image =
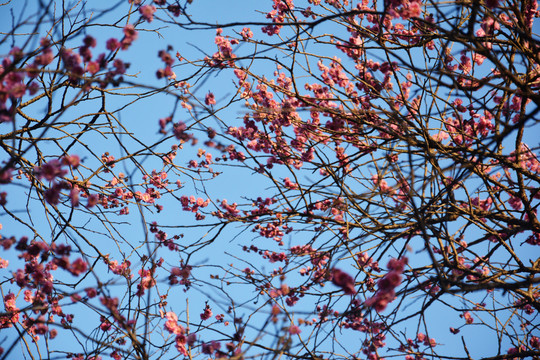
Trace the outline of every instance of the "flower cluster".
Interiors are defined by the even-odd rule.
[[[188,356],[186,346],[193,346],[196,340],[196,334],[187,334],[186,330],[183,326],[178,323],[178,319],[177,315],[173,312],[167,312],[165,316],[167,320],[164,325],[165,330],[172,334],[176,335],[175,340],[175,346],[178,352],[184,356]]]
[[[343,290],[346,295],[352,295],[356,294],[354,279],[348,274],[339,269],[335,268],[331,270],[332,279],[332,283],[339,287]]]
[[[216,31],[215,43],[218,47],[218,51],[210,58],[206,56],[205,61],[210,67],[224,68],[228,66],[233,67],[235,63],[234,60],[237,56],[233,52],[232,45],[238,45],[238,40],[234,39],[229,39],[221,35],[223,31],[220,27]]]
[[[408,262],[408,257],[403,257],[400,259],[391,259],[388,264],[387,267],[390,271],[381,279],[377,282],[378,289],[374,297],[370,298],[365,301],[365,305],[374,308],[377,312],[381,312],[386,309],[387,305],[395,299],[395,288],[401,284],[403,271]]]

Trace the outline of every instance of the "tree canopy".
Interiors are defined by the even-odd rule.
[[[270,359],[511,359],[540,358],[538,313],[540,309],[540,224],[537,214],[540,198],[540,43],[537,0],[430,1],[426,0],[283,0],[214,2],[206,0],[30,1],[0,4],[0,246],[0,295],[0,359]]]

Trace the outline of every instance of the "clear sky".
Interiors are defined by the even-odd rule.
[[[136,260],[136,252],[145,252],[144,245],[153,235],[145,232],[143,222],[155,221],[168,227],[171,234],[182,233],[188,242],[204,241],[216,235],[216,228],[188,228],[194,223],[193,214],[182,211],[179,202],[170,197],[161,201],[166,209],[161,213],[145,213],[144,220],[135,208],[116,225],[117,233],[98,224],[89,215],[71,220],[90,233],[95,230],[95,244],[106,253],[129,256]],[[156,81],[155,72],[161,65],[157,53],[169,45],[187,59],[200,59],[215,52],[215,30],[184,29],[172,24],[166,25],[156,21],[144,27],[157,31],[140,31],[138,39],[129,50],[121,54],[123,59],[130,62],[129,80],[136,84],[160,87],[166,84],[166,80]],[[218,274],[222,275],[232,262],[239,268],[263,265],[259,258],[239,251],[242,245],[252,243],[268,249],[278,249],[274,244],[264,244],[250,231],[243,232],[240,227],[232,226],[221,232],[212,244],[195,253],[190,261],[200,279],[208,277],[208,283],[199,281],[188,294],[191,317],[196,319],[208,300],[216,314],[226,312],[228,304],[223,292],[210,285],[209,275]],[[158,94],[130,104],[137,96],[113,96],[107,105],[110,109],[122,109],[116,113],[118,123],[126,126],[141,143],[134,142],[128,135],[120,141],[126,147],[122,150],[115,141],[112,148],[106,135],[87,134],[82,138],[96,155],[107,151],[117,157],[125,156],[125,150],[137,151],[166,137],[159,134],[158,120],[170,115],[191,125],[194,121],[186,110],[175,111],[175,97]],[[270,192],[271,181],[239,167],[217,166],[215,170],[224,172],[205,185],[190,179],[189,175],[198,176],[187,169],[179,179],[185,186],[178,195],[192,195],[206,198],[205,192],[215,199],[227,199],[231,202],[244,202]],[[464,356],[461,335],[466,339],[468,348],[474,358],[495,353],[492,349],[498,345],[498,339],[484,327],[464,327],[460,335],[451,335],[448,326],[459,327],[463,322],[455,312],[449,313],[443,306],[435,305],[423,315],[431,334],[442,347],[456,348],[456,356]],[[212,24],[264,21],[264,15],[259,12],[271,10],[272,1],[234,0],[229,1],[195,0],[189,8],[194,20]],[[219,105],[234,95],[232,71],[226,70],[215,72],[193,84],[200,98],[209,91],[214,93]],[[21,206],[14,206],[15,211],[30,218],[36,228],[45,234],[58,231],[40,208],[32,209],[33,200],[26,201],[29,188],[21,187],[10,190],[10,201]],[[22,2],[15,1],[0,8],[0,32],[5,33],[11,29],[11,16],[30,14],[36,1],[29,1],[25,8]],[[104,51],[105,41],[111,37],[121,38],[121,28],[126,22],[125,17],[115,29],[99,25],[88,27],[87,34],[96,37],[98,44],[95,53]],[[247,110],[241,102],[219,112],[219,116],[225,123],[238,126]],[[97,111],[102,104],[96,99],[66,111],[58,121],[74,118],[84,113]],[[31,235],[28,228],[12,221],[1,213],[2,235]],[[177,288],[170,295],[168,309],[186,316],[186,294]],[[230,295],[241,301],[246,301],[246,310],[261,306],[255,294],[241,292],[245,288],[232,286],[238,292]],[[94,22],[100,24],[107,24],[128,9],[127,1],[120,1],[115,9]],[[110,7],[110,1],[88,1],[84,12],[78,14],[78,20],[92,19],[92,8]],[[98,325],[95,314],[68,307],[77,317],[87,319],[88,331]],[[140,182],[142,174],[134,169],[134,165],[126,162],[125,168],[115,169],[126,173],[134,184]],[[198,147],[191,149],[187,145],[185,151],[179,152],[179,162],[185,166],[196,154]],[[285,238],[286,243],[295,244],[308,242],[310,234],[293,234]],[[162,164],[153,157],[147,157],[142,164],[147,171],[160,170]],[[309,300],[298,304],[298,317],[307,317],[313,305]],[[351,331],[343,331],[339,342],[350,343],[359,342],[357,335]],[[193,67],[176,67],[175,72],[179,80],[191,73]],[[176,142],[172,139],[166,139],[154,149],[165,152]],[[526,140],[537,149],[539,144],[535,131],[526,133]],[[179,257],[173,254],[159,254],[171,265],[179,263]],[[0,334],[0,342],[11,343],[14,333],[8,330]],[[271,77],[274,70],[265,61],[257,70]],[[9,38],[0,47],[0,55],[5,56],[12,44]],[[412,335],[419,324],[416,320],[403,325]],[[7,359],[16,358],[25,351],[18,345]],[[113,293],[121,295],[125,290],[122,283],[113,285]],[[421,261],[427,255],[410,253],[409,257],[414,261]],[[82,159],[84,164],[91,167],[97,161],[90,156]],[[242,27],[224,28],[224,35],[233,35],[233,29],[239,31]],[[77,145],[72,148],[74,153],[85,153],[86,149]],[[11,253],[6,255],[14,267],[18,262]],[[139,92],[139,88],[121,90],[126,94]],[[44,146],[44,150],[58,151],[54,144]],[[111,241],[111,237],[128,239],[125,243]],[[413,243],[413,252],[420,251],[423,245]],[[8,124],[0,124],[0,134],[8,130]],[[420,305],[413,299],[404,299],[414,307]],[[97,280],[90,277],[84,281],[90,286]],[[127,249],[126,243],[136,244],[137,249]],[[76,46],[83,39],[79,37],[69,46]],[[97,264],[96,269],[106,272],[103,264]],[[25,36],[16,36],[16,42],[25,41]],[[344,310],[345,306],[343,300],[335,305]],[[268,57],[280,56],[277,52],[269,52]],[[7,160],[6,153],[0,153],[0,160]],[[251,26],[258,36],[260,31],[258,26]],[[36,106],[33,111],[39,117],[40,107]],[[283,170],[280,176],[290,176],[289,171]],[[219,127],[219,122],[211,120],[211,126]],[[239,48],[238,53],[247,52],[251,49]],[[67,341],[74,340],[60,331]],[[129,22],[139,19],[136,13]],[[308,172],[302,172],[300,176],[309,177]],[[298,276],[287,281],[300,281]],[[111,181],[112,173],[110,178],[104,177],[102,181]],[[319,30],[323,33],[328,30],[323,27]],[[380,265],[386,266],[387,258]],[[167,281],[163,276],[159,281]],[[323,54],[332,57],[333,53]]]

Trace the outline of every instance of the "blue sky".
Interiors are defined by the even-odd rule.
[[[220,234],[212,244],[195,253],[191,262],[199,278],[206,281],[197,282],[188,294],[191,318],[197,318],[207,299],[216,313],[226,312],[228,305],[223,293],[228,291],[241,302],[246,300],[244,314],[262,305],[262,300],[257,301],[256,293],[244,293],[243,286],[233,286],[231,290],[222,291],[210,285],[220,283],[206,278],[212,274],[223,275],[231,262],[239,268],[265,266],[259,258],[239,251],[241,245],[253,243],[262,248],[277,249],[276,245],[264,243],[254,233],[243,231],[240,226],[232,225]],[[162,202],[167,210],[160,214],[145,212],[143,219],[134,207],[128,217],[118,219],[117,233],[99,224],[90,216],[83,216],[72,220],[90,234],[94,230],[93,239],[98,247],[112,256],[127,256],[137,260],[137,252],[145,253],[145,244],[153,235],[146,232],[143,222],[155,221],[166,226],[169,234],[183,233],[188,242],[205,241],[216,234],[216,229],[189,228],[194,223],[193,214],[182,211],[177,201],[170,198]],[[158,51],[170,45],[187,59],[199,59],[215,52],[214,30],[185,30],[172,25],[164,27],[156,21],[144,27],[158,29],[159,33],[139,31],[139,38],[130,49],[120,56],[131,63],[128,73],[134,83],[156,87],[165,86],[166,80],[156,81],[154,73],[162,65],[157,56]],[[204,197],[204,190],[216,198],[245,203],[262,193],[272,193],[271,182],[247,169],[227,167],[215,167],[224,173],[204,186],[188,177],[197,175],[186,169],[178,178],[186,185],[177,195],[192,195]],[[112,96],[106,105],[112,109],[120,109],[114,121],[123,124],[144,144],[152,144],[164,137],[158,133],[158,119],[172,114],[175,103],[174,97],[160,95],[144,98],[122,109],[124,105],[136,100],[135,96]],[[456,355],[464,356],[460,335],[467,339],[467,346],[474,356],[491,355],[499,340],[482,326],[465,327],[457,337],[449,333],[448,326],[458,327],[463,321],[456,312],[450,313],[442,306],[432,306],[424,315],[430,334],[447,349],[456,349]],[[211,24],[234,22],[264,21],[264,15],[257,10],[270,10],[272,1],[227,1],[195,0],[190,9],[194,18]],[[199,98],[211,90],[221,103],[234,94],[231,70],[215,71],[206,79],[195,84]],[[118,157],[123,156],[123,150],[116,144],[111,147],[108,135],[87,134],[82,138],[98,156],[106,150]],[[98,26],[88,28],[88,33],[98,39],[97,53],[104,50],[104,42],[110,37],[121,38],[121,27],[126,23],[126,18],[115,29]],[[35,227],[44,233],[58,231],[40,208],[32,208],[34,202],[30,200],[30,215]],[[101,105],[98,98],[66,111],[57,121],[66,121],[83,113],[97,111]],[[177,288],[170,292],[169,309],[186,316],[186,294]],[[247,109],[240,104],[218,114],[228,124],[239,124]],[[13,201],[14,209],[24,215],[27,203],[18,200],[27,198],[28,188],[19,187],[12,190],[9,201]],[[15,223],[2,215],[3,234],[21,236],[29,232],[28,228]],[[127,162],[124,169],[121,163],[116,170],[125,172],[134,184],[141,182],[141,173],[133,170],[134,164]],[[73,306],[73,312],[89,324],[88,331],[97,325],[94,315],[84,310],[78,310]],[[310,240],[311,233],[294,233],[286,238],[285,243],[304,243]],[[119,8],[97,21],[106,24],[129,6],[126,2],[119,2]],[[336,341],[347,344],[358,342],[357,334],[344,330]],[[147,157],[142,164],[147,171],[160,170],[162,164],[153,157]],[[191,149],[187,146],[178,156],[179,164],[185,159],[183,166],[194,156],[198,147]],[[312,308],[311,301],[299,302],[297,317],[307,317]],[[9,29],[9,14],[4,7],[0,12],[0,31],[5,32]],[[124,135],[121,143],[131,151],[138,151],[142,146]],[[256,65],[258,71],[272,75],[274,70],[268,61]],[[93,1],[86,9],[86,18],[90,18],[91,7],[109,6],[109,1]],[[169,139],[154,148],[158,151],[166,151],[175,143],[174,139]],[[160,253],[171,266],[179,263],[178,255]],[[416,334],[415,327],[424,327],[416,321],[404,324],[408,334]],[[185,110],[174,113],[175,120],[193,121]],[[125,291],[124,285],[120,282],[112,285],[112,293],[121,296]],[[192,68],[179,67],[174,70],[181,80]],[[422,261],[426,255],[410,253],[411,261]],[[526,134],[534,148],[539,145],[532,132]],[[335,307],[344,309],[348,298],[337,300]],[[88,155],[84,164],[90,167],[97,162]],[[0,44],[0,53],[5,55],[10,44]],[[424,244],[412,242],[413,251],[419,251]],[[10,4],[17,15],[21,2]],[[101,263],[96,265],[97,273],[107,271]],[[134,93],[141,90],[125,88],[119,92]],[[11,342],[13,333],[0,334],[0,342],[5,335]],[[37,118],[42,108],[40,104],[33,109]],[[73,149],[75,153],[88,151],[76,145]],[[85,281],[90,286],[97,281],[90,276]],[[209,340],[216,333],[201,331]],[[226,28],[223,35],[233,35],[232,28]],[[24,350],[18,345],[10,357]],[[291,176],[284,169],[277,176]],[[269,307],[258,316],[264,320]],[[317,30],[323,33],[333,29],[322,27]],[[53,144],[48,145],[53,153],[58,150]],[[6,124],[1,124],[0,132],[6,131]],[[217,330],[228,330],[222,325],[217,325]],[[80,36],[72,46],[76,46],[82,40]],[[213,126],[218,127],[217,121],[209,121]],[[127,243],[134,244],[135,249],[127,247]],[[310,328],[303,328],[304,334],[309,333]],[[13,265],[18,261],[8,256]],[[386,259],[381,261],[381,267],[386,266]],[[315,52],[320,49],[314,45],[311,50]],[[67,341],[73,341],[71,337],[63,335]],[[139,18],[135,13],[130,22]],[[251,49],[239,48],[239,53]],[[405,299],[413,303],[416,307],[415,299]],[[270,52],[269,57],[281,55]],[[106,174],[102,181],[110,181]],[[301,281],[299,277],[287,281]],[[31,12],[32,4],[25,11]],[[73,91],[69,96],[77,97]],[[78,238],[71,232],[70,237]],[[159,281],[167,281],[163,276]]]

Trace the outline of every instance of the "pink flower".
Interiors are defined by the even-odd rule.
[[[153,14],[155,13],[156,9],[156,7],[152,5],[144,5],[139,8],[139,11],[144,19],[149,22],[152,22],[153,20]]]
[[[16,306],[16,298],[14,293],[9,293],[4,296],[4,308],[6,313],[5,316],[0,317],[0,329],[3,328],[12,327],[14,322],[15,323],[19,321],[19,310]]]
[[[499,5],[499,0],[485,0],[485,4],[488,8],[492,9],[498,7]]]
[[[79,195],[80,191],[77,186],[74,186],[70,191],[69,197],[71,202],[71,205],[75,207],[77,207],[79,204]]]
[[[92,194],[88,196],[88,198],[87,207],[90,208],[98,204],[99,198],[97,194]]]
[[[338,269],[334,268],[332,271],[332,282],[337,286],[342,288],[347,295],[354,295],[356,292],[355,288],[354,279],[348,274]]]
[[[10,183],[13,179],[13,178],[12,174],[13,170],[12,168],[9,168],[4,171],[0,170],[0,184],[6,184]]]
[[[97,296],[98,292],[97,293],[97,289],[93,288],[86,288],[85,291],[87,295],[89,298],[93,298]]]
[[[215,105],[216,103],[215,97],[213,93],[210,92],[206,95],[205,100],[205,104],[209,106],[211,105]]]
[[[301,332],[300,328],[294,324],[289,327],[289,333],[292,335],[300,334]]]
[[[404,268],[404,266],[408,263],[408,259],[407,257],[403,257],[400,259],[392,259],[388,262],[387,267],[390,270],[394,270],[400,273],[403,272]]]
[[[178,335],[183,335],[185,334],[185,330],[182,326],[178,324],[178,319],[177,315],[173,312],[168,312],[167,311],[166,316],[167,321],[165,323],[164,328],[170,333]]]
[[[465,320],[467,324],[472,324],[474,321],[474,319],[468,311],[464,313],[461,317],[463,317]]]
[[[121,42],[121,46],[122,50],[124,50],[128,49],[137,38],[138,36],[138,32],[137,32],[132,24],[129,24],[125,26],[123,30],[124,34],[124,38]]]
[[[74,276],[78,276],[83,273],[88,269],[88,265],[82,258],[78,258],[78,259],[74,261],[69,269],[69,270]]]
[[[392,290],[401,284],[402,277],[401,274],[395,271],[391,271],[383,278],[378,281],[378,285],[379,289],[384,290]]]
[[[211,355],[212,354],[216,351],[220,349],[221,345],[220,342],[216,341],[212,341],[209,343],[203,343],[202,346],[202,352],[205,354]]]
[[[239,34],[243,37],[244,42],[245,41],[253,37],[253,32],[248,27],[244,27],[242,30],[243,31]]]
[[[188,354],[187,350],[185,346],[186,342],[186,337],[184,334],[180,334],[176,336],[175,341],[175,346],[178,352],[183,355],[186,356],[188,356]]]
[[[111,328],[112,324],[105,318],[102,315],[101,320],[100,329],[103,331],[107,331]]]
[[[84,43],[86,47],[92,47],[92,48],[96,47],[97,43],[96,39],[93,37],[89,35],[88,35],[84,38],[83,43]]]
[[[210,307],[207,303],[204,309],[203,313],[200,314],[201,319],[203,320],[207,320],[212,316],[212,312]]]
[[[53,186],[46,190],[44,194],[44,197],[47,202],[52,205],[56,205],[59,203],[60,197],[60,193],[63,187],[63,185],[58,183],[53,183]]]
[[[98,62],[94,61],[89,61],[91,62],[88,62],[86,69],[91,75],[95,75],[100,69],[100,66]]]
[[[513,209],[518,211],[522,209],[523,205],[523,204],[520,198],[512,196],[508,201],[508,202]]]
[[[539,337],[535,336],[532,336],[529,341],[529,342],[531,346],[532,347],[536,349],[540,349],[540,341]]]
[[[110,38],[106,43],[106,48],[111,51],[114,51],[120,48],[121,45],[119,41],[115,38]]]
[[[408,257],[403,257],[400,259],[391,259],[387,266],[390,271],[381,279],[377,282],[378,290],[375,296],[366,300],[364,305],[375,308],[378,313],[385,310],[388,304],[393,301],[395,297],[395,293],[394,289],[401,284],[403,268],[408,262]]]
[[[395,294],[393,290],[389,290],[391,291],[379,291],[376,296],[373,297],[366,300],[365,303],[366,306],[375,308],[376,312],[381,312],[385,310],[388,304],[394,300]]]
[[[298,184],[291,181],[289,177],[286,177],[284,180],[284,184],[288,189],[295,190],[299,188]]]
[[[49,181],[53,180],[57,177],[61,177],[67,174],[67,171],[62,169],[62,164],[58,159],[53,159],[39,167],[36,167],[34,170],[39,179],[44,178]]]

